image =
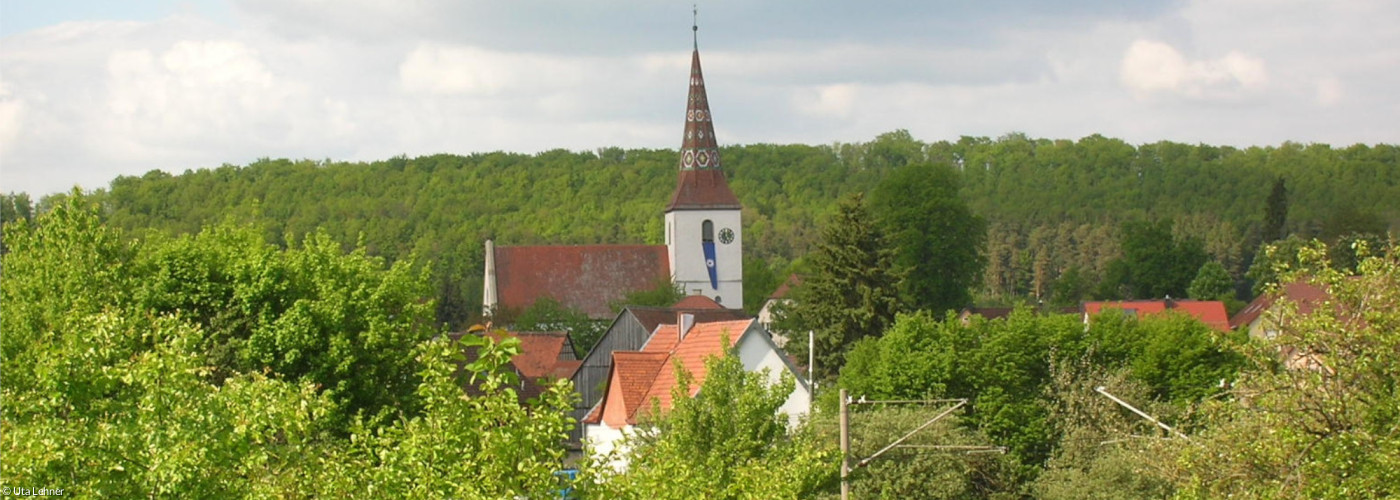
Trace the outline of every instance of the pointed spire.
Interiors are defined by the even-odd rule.
[[[740,208],[740,204],[728,187],[721,168],[720,153],[716,139],[701,68],[697,39],[693,53],[683,141],[680,153],[678,188],[666,210],[685,209],[697,209]],[[693,32],[698,34],[698,25],[692,24]]]

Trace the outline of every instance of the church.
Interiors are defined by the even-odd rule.
[[[609,306],[631,292],[651,288],[664,279],[674,282],[687,295],[702,295],[729,309],[743,307],[741,204],[727,184],[707,98],[697,45],[692,56],[682,144],[678,161],[677,185],[664,211],[665,245],[499,246],[488,240],[485,244],[485,280],[483,292],[483,310],[487,318],[500,311],[520,311],[547,297],[597,320],[611,319],[614,313]]]
[[[780,410],[794,427],[811,407],[811,389],[789,357],[774,343],[764,325],[743,312],[741,203],[728,186],[708,102],[697,43],[692,53],[682,144],[677,165],[676,187],[663,211],[665,245],[503,246],[486,241],[483,309],[487,316],[524,310],[545,297],[599,321],[613,320],[605,333],[581,360],[570,358],[566,361],[576,368],[569,377],[580,396],[571,415],[579,424],[567,441],[577,451],[586,443],[605,455],[647,414],[653,401],[660,410],[669,410],[673,390],[679,390],[675,366],[695,376],[688,395],[695,396],[706,376],[705,359],[734,352],[746,371],[766,373],[772,384],[789,375],[797,382]],[[688,297],[669,307],[627,307],[615,312],[611,307],[631,292],[652,288],[660,281],[674,282]]]

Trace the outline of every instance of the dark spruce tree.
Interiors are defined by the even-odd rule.
[[[815,336],[816,378],[833,380],[844,363],[845,352],[861,338],[880,336],[893,323],[899,304],[897,291],[900,280],[893,267],[894,251],[888,246],[880,228],[873,221],[866,207],[863,193],[856,193],[840,200],[835,215],[824,225],[821,242],[811,256],[812,272],[794,292],[793,302],[778,311],[777,329],[793,334],[788,350],[799,353],[807,350],[806,332],[813,331]]]
[[[1266,201],[1266,208],[1263,232],[1264,243],[1276,241],[1286,237],[1285,228],[1288,210],[1287,191],[1283,177],[1275,179],[1271,192]]]

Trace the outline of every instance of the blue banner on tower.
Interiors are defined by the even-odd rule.
[[[713,289],[717,290],[717,273],[715,251],[715,243],[712,241],[706,241],[702,243],[705,258],[705,262],[711,283]]]

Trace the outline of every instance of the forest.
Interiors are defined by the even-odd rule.
[[[521,406],[509,362],[520,342],[471,336],[455,345],[442,334],[479,321],[483,240],[506,244],[661,243],[661,208],[674,185],[675,151],[615,149],[433,156],[360,163],[277,160],[115,179],[107,188],[31,198],[22,192],[0,197],[0,380],[0,476],[31,486],[109,497],[346,497],[370,494],[465,498],[673,498],[835,498],[838,489],[837,388],[874,400],[965,399],[968,405],[923,431],[904,448],[855,471],[850,482],[856,498],[1387,498],[1400,482],[1400,255],[1391,236],[1400,221],[1400,149],[1393,145],[1230,147],[1160,143],[1135,146],[1096,135],[1069,142],[1011,135],[928,144],[897,130],[861,144],[731,146],[723,151],[732,188],[744,204],[746,307],[752,311],[791,272],[805,277],[792,305],[778,310],[780,329],[815,332],[819,388],[813,415],[795,430],[776,411],[790,389],[744,371],[734,355],[709,359],[699,395],[643,422],[626,453],[632,467],[616,471],[605,457],[583,458],[574,477],[561,476],[574,393],[564,379]],[[1090,322],[1046,308],[1091,298],[1188,297],[1242,302],[1297,279],[1328,289],[1331,307],[1281,306],[1271,339],[1217,331],[1187,316],[1100,315]],[[852,415],[852,453],[864,458],[941,408],[861,406]],[[972,304],[1016,305],[1008,318],[958,320],[956,310]],[[1170,432],[1101,397],[1098,390],[1117,395],[1168,425]],[[627,299],[665,305],[676,293],[661,283]],[[544,324],[580,317],[545,307],[516,318]],[[463,394],[467,380],[482,394]]]
[[[1025,305],[1005,319],[963,321],[913,306],[897,296],[871,303],[894,313],[887,327],[862,338],[844,339],[844,367],[827,375],[812,417],[791,431],[779,409],[794,380],[770,385],[765,374],[746,372],[736,355],[710,358],[697,398],[678,385],[672,410],[643,421],[627,452],[630,468],[616,471],[605,457],[584,458],[575,477],[561,476],[573,391],[562,379],[522,406],[513,392],[520,382],[505,363],[520,351],[520,342],[468,335],[456,346],[439,333],[425,267],[371,255],[362,243],[346,249],[321,230],[281,247],[252,223],[220,222],[186,235],[150,234],[137,238],[105,223],[96,200],[76,192],[29,219],[5,224],[0,347],[0,472],[11,485],[57,489],[79,496],[248,498],[394,496],[477,498],[835,498],[839,487],[835,388],[875,400],[963,398],[969,406],[917,434],[905,448],[856,470],[850,479],[854,498],[1387,498],[1397,493],[1400,465],[1400,252],[1356,244],[1356,264],[1335,266],[1326,245],[1314,239],[1277,264],[1278,281],[1307,280],[1330,291],[1333,307],[1283,307],[1272,339],[1220,333],[1187,316],[1099,315],[1087,326],[1075,315],[1042,314]],[[852,412],[852,452],[858,460],[929,419],[940,406],[862,407]],[[851,228],[869,228],[860,195],[851,195],[820,223],[815,281],[836,251],[870,241]],[[873,261],[895,295],[912,273],[891,272],[896,253],[885,247]],[[1169,426],[1169,432],[1101,397],[1098,390],[1126,399]],[[1280,362],[1282,346],[1307,352],[1305,369]],[[462,382],[474,383],[480,394],[466,397]],[[992,447],[995,453],[957,452]]]
[[[985,243],[979,250],[985,263],[968,300],[983,306],[1042,302],[1072,305],[1086,298],[1156,297],[1156,287],[1139,290],[1121,286],[1123,245],[1134,228],[1163,229],[1225,268],[1242,302],[1252,297],[1250,269],[1260,244],[1291,235],[1334,243],[1365,236],[1374,240],[1400,224],[1400,146],[1383,144],[1336,148],[1320,143],[1241,148],[1166,142],[1138,145],[1096,135],[1076,140],[1034,139],[1015,133],[996,138],[964,137],[955,142],[922,142],[901,129],[865,142],[810,146],[758,144],[725,147],[723,153],[731,187],[744,205],[746,308],[753,312],[789,273],[807,273],[805,259],[818,241],[818,226],[844,195],[869,192],[902,166],[928,163],[953,170],[957,195],[985,226]],[[154,170],[140,177],[121,177],[87,194],[100,205],[105,222],[135,237],[149,233],[190,234],[209,224],[229,220],[252,224],[273,244],[284,247],[320,230],[347,249],[362,244],[368,254],[395,261],[411,257],[430,269],[439,321],[461,328],[479,316],[483,243],[489,237],[502,244],[662,243],[661,210],[675,183],[676,151],[602,148],[583,152],[557,150],[531,155],[504,152],[395,158],[366,163],[274,159],[190,170],[176,176]],[[4,195],[3,220],[29,217],[61,202],[66,192],[32,201],[28,194]]]

